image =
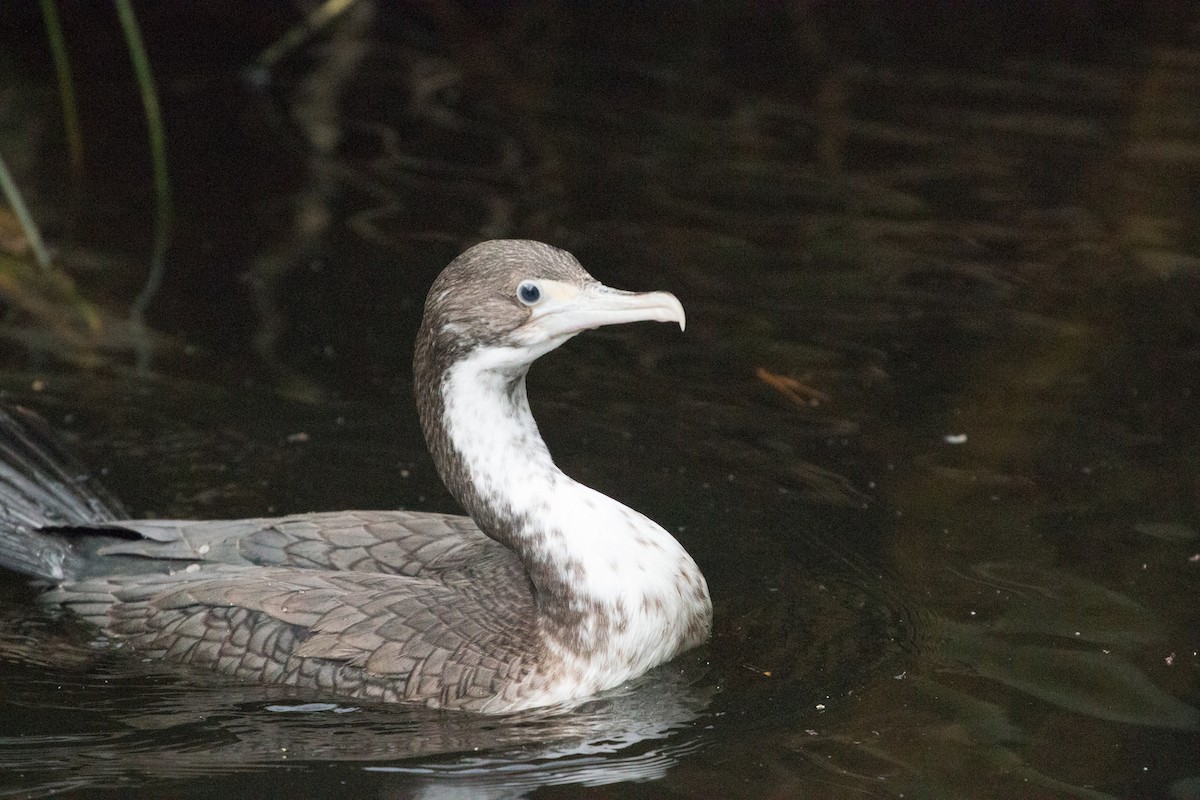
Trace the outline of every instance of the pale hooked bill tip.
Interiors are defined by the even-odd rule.
[[[682,332],[686,327],[686,314],[680,301],[672,294],[668,292],[650,292],[638,295],[646,301],[648,310],[652,307],[657,313],[649,318],[655,321],[666,322],[677,322]]]

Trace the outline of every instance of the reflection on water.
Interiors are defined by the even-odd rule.
[[[6,773],[0,791],[47,793],[75,788],[114,789],[127,785],[321,762],[349,764],[378,775],[390,791],[435,796],[448,786],[476,797],[517,797],[539,786],[564,784],[603,785],[660,778],[682,757],[702,747],[712,689],[696,682],[705,672],[703,655],[694,656],[568,711],[528,713],[501,718],[384,706],[352,706],[307,699],[274,687],[235,686],[139,664],[121,655],[89,647],[47,620],[30,619],[31,610],[14,597],[0,622],[0,654],[6,669],[6,702],[11,712],[32,719],[24,734],[0,736],[0,758]],[[45,701],[52,686],[53,702]]]
[[[269,697],[184,675],[146,672],[38,612],[20,584],[5,583],[0,676],[0,792],[118,789],[153,795],[164,781],[199,798],[293,788],[307,794],[554,796],[1195,797],[1200,695],[1200,451],[1200,217],[1194,190],[1200,171],[1200,51],[1189,26],[1150,12],[1133,29],[1109,19],[1009,15],[911,19],[899,10],[829,14],[822,7],[578,9],[463,10],[436,3],[419,12],[360,1],[339,26],[270,73],[242,71],[277,32],[265,15],[195,21],[187,11],[156,11],[146,24],[176,44],[157,56],[182,218],[164,287],[148,318],[163,336],[150,374],[135,375],[121,338],[63,337],[18,299],[0,334],[7,396],[40,409],[70,433],[135,512],[215,517],[346,507],[452,508],[420,444],[409,398],[408,350],[427,283],[462,246],[485,236],[531,236],[569,247],[605,283],[676,291],[690,313],[686,336],[655,329],[590,333],[534,369],[530,394],[548,442],[566,471],[658,518],[698,557],[717,604],[716,630],[701,677],[670,672],[559,719],[496,723],[397,709],[323,708],[328,698]],[[123,75],[84,93],[96,157],[69,267],[108,317],[119,318],[139,284],[145,174]],[[59,208],[49,74],[0,59],[0,74],[22,74],[26,88],[0,100],[22,124],[0,141],[51,224]],[[196,34],[231,43],[225,59],[185,45]],[[82,51],[80,73],[114,74]]]

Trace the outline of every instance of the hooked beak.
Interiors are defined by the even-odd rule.
[[[603,326],[641,321],[677,322],[683,331],[686,323],[685,311],[675,296],[667,292],[653,292],[639,293],[613,289],[597,282],[580,289],[558,282],[544,282],[552,285],[544,302],[533,308],[530,318],[523,327],[531,332],[536,331],[550,338],[570,337],[583,331]]]

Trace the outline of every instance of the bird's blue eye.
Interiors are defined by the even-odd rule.
[[[518,286],[517,293],[521,302],[527,305],[534,305],[541,299],[542,293],[540,288],[534,281],[524,281]]]

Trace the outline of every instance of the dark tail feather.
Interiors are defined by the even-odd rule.
[[[55,434],[41,417],[26,408],[11,406],[0,410],[0,566],[36,577],[57,581],[75,572],[78,559],[63,537],[39,529],[50,527],[90,526],[124,518],[125,514],[119,502],[107,492],[82,464],[62,446]]]

